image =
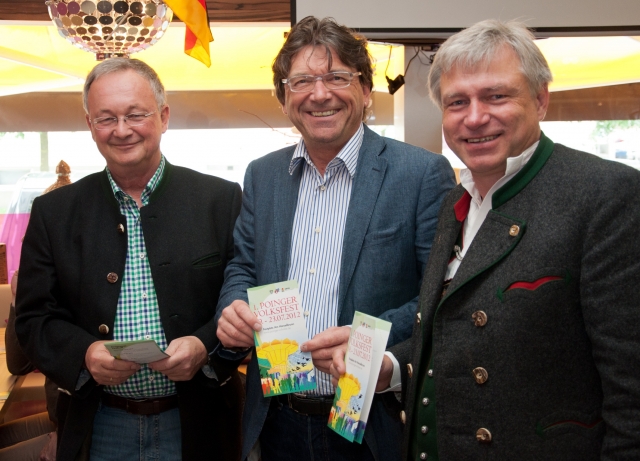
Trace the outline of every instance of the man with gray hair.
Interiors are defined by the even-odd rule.
[[[214,316],[224,269],[233,252],[232,231],[240,207],[241,193],[239,185],[170,164],[161,152],[160,141],[169,124],[169,112],[164,89],[155,71],[140,60],[117,58],[99,63],[86,78],[83,97],[87,124],[107,166],[105,170],[35,199],[22,249],[20,284],[18,288],[16,329],[21,345],[36,367],[61,386],[57,407],[59,438],[57,459],[128,460],[137,459],[180,460],[217,459],[233,461],[239,459],[242,386],[236,369],[211,354],[217,345]],[[111,341],[154,340],[169,357],[143,364],[113,358],[103,343]]]
[[[636,242],[640,221],[640,171],[553,143],[541,131],[539,123],[544,117],[549,103],[550,68],[524,25],[491,20],[478,23],[448,39],[437,53],[429,79],[432,100],[442,109],[444,134],[448,145],[468,168],[460,172],[461,183],[443,201],[433,247],[421,287],[420,303],[411,340],[390,349],[400,366],[385,358],[377,387],[386,389],[400,373],[405,407],[404,460],[522,460],[569,461],[640,459],[640,245]],[[344,368],[342,360],[336,360],[337,376]]]

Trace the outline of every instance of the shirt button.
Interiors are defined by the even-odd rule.
[[[315,274],[316,273],[316,269],[314,268],[310,268],[308,272],[311,274]]]
[[[153,381],[154,380],[154,376],[150,375],[152,376],[149,376],[149,381]]]
[[[320,188],[321,191],[325,191],[326,190],[326,186],[325,185],[321,185]]]
[[[309,317],[310,313],[309,311],[305,311],[304,314],[305,317]]]
[[[422,426],[421,429],[422,434],[426,434],[428,431],[428,427],[426,426]]]
[[[427,373],[429,377],[433,377],[433,370],[431,369],[429,369]]]
[[[124,198],[123,198],[125,202],[128,202],[129,201],[129,197],[128,196],[124,196]]]
[[[424,452],[420,454],[420,459],[422,460],[426,460],[428,456],[427,453]]]
[[[148,340],[151,339],[151,336],[148,334],[144,336],[144,339]]]
[[[429,398],[423,398],[422,401],[423,406],[428,406],[430,402]]]
[[[320,233],[321,231],[320,225],[319,227],[318,225],[315,229],[316,234],[317,233]]]
[[[145,299],[147,298],[147,294],[146,292],[142,292],[142,298]]]
[[[145,253],[140,253],[139,257],[141,258],[139,259],[144,259],[145,257]]]

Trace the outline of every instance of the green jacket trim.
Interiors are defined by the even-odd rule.
[[[496,209],[504,204],[516,195],[535,177],[545,164],[551,155],[554,149],[554,143],[541,132],[540,141],[532,157],[516,175],[503,186],[494,193],[492,197],[492,210]]]

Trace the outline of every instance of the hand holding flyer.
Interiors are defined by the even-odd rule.
[[[353,319],[350,336],[345,357],[346,373],[340,377],[336,391],[334,402],[330,415],[328,424],[330,428],[350,441],[362,442],[367,420],[374,394],[379,371],[383,358],[391,327],[391,323],[356,311]]]
[[[254,332],[255,345],[264,397],[314,389],[317,387],[315,370],[310,353],[301,352],[299,346],[309,339],[296,281],[288,281],[247,289],[250,308],[262,323],[261,332]]]

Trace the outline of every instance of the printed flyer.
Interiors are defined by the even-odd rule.
[[[351,332],[345,357],[346,372],[339,380],[332,409],[329,418],[328,426],[343,437],[352,442],[362,443],[367,421],[391,327],[391,323],[356,311],[352,323]]]
[[[145,340],[113,342],[108,342],[104,344],[107,349],[114,358],[135,362],[139,364],[145,364],[154,362],[169,357],[169,356],[161,350],[155,340]]]
[[[297,281],[293,280],[247,289],[250,308],[262,323],[262,330],[254,333],[254,337],[263,393],[264,397],[316,389],[316,375],[310,353],[300,352],[299,345],[308,340],[308,334],[301,304]]]

